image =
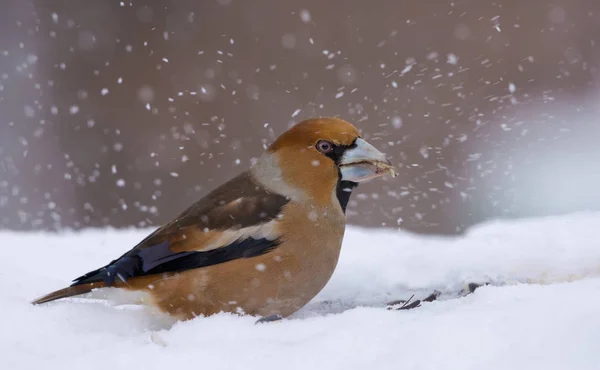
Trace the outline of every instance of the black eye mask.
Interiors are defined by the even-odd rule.
[[[323,154],[330,158],[338,165],[346,150],[351,149],[356,147],[356,139],[352,144],[348,145],[340,145],[332,144],[333,148],[329,153],[325,153]]]

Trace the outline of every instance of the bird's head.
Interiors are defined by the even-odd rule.
[[[281,135],[267,150],[257,163],[255,171],[264,173],[263,182],[269,177],[279,184],[275,187],[278,192],[292,197],[309,199],[315,202],[330,202],[332,193],[342,187],[351,189],[361,182],[388,174],[395,176],[394,170],[386,156],[362,138],[357,128],[342,119],[334,118],[317,118],[306,120],[297,124]]]

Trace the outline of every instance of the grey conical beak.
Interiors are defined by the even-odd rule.
[[[357,182],[361,182],[388,174],[395,176],[396,174],[388,158],[382,153],[362,138],[356,139],[356,146],[346,150],[340,161],[340,169],[342,176],[342,180]]]

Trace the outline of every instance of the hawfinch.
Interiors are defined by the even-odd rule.
[[[249,169],[214,190],[191,206],[172,221],[154,231],[131,250],[107,265],[75,279],[71,286],[38,298],[33,305],[90,292],[95,289],[111,287],[141,292],[145,303],[181,320],[223,312],[242,313],[266,317],[285,317],[300,309],[321,291],[332,275],[338,261],[346,222],[345,211],[351,192],[360,182],[387,174],[396,175],[387,157],[362,138],[359,132],[351,123],[335,118],[317,118],[303,121],[282,134]]]

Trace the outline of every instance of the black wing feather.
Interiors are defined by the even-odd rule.
[[[168,247],[168,241],[148,248],[136,250],[136,254],[127,255],[98,270],[93,271],[74,280],[72,286],[103,281],[107,286],[111,286],[117,278],[126,281],[130,278],[156,274],[173,273],[210,266],[242,258],[250,258],[262,255],[271,251],[280,244],[279,240],[275,240],[247,238],[236,241],[226,246],[206,251],[171,252]]]
[[[110,287],[117,278],[124,281],[133,277],[162,273],[172,273],[219,264],[240,258],[251,258],[268,252],[280,244],[277,240],[247,238],[238,240],[228,245],[207,251],[172,252],[170,248],[189,230],[233,230],[261,224],[276,219],[290,199],[270,191],[255,182],[250,173],[246,171],[210,193],[192,205],[171,222],[159,228],[144,239],[131,250],[103,267],[88,273],[74,280],[72,286],[103,281]]]
[[[180,252],[166,258],[161,258],[164,262],[156,265],[143,273],[147,274],[152,274],[178,272],[190,269],[205,267],[222,263],[242,258],[250,258],[260,256],[273,250],[280,244],[278,240],[258,239],[249,238],[240,240],[226,246],[207,251],[199,252]]]

